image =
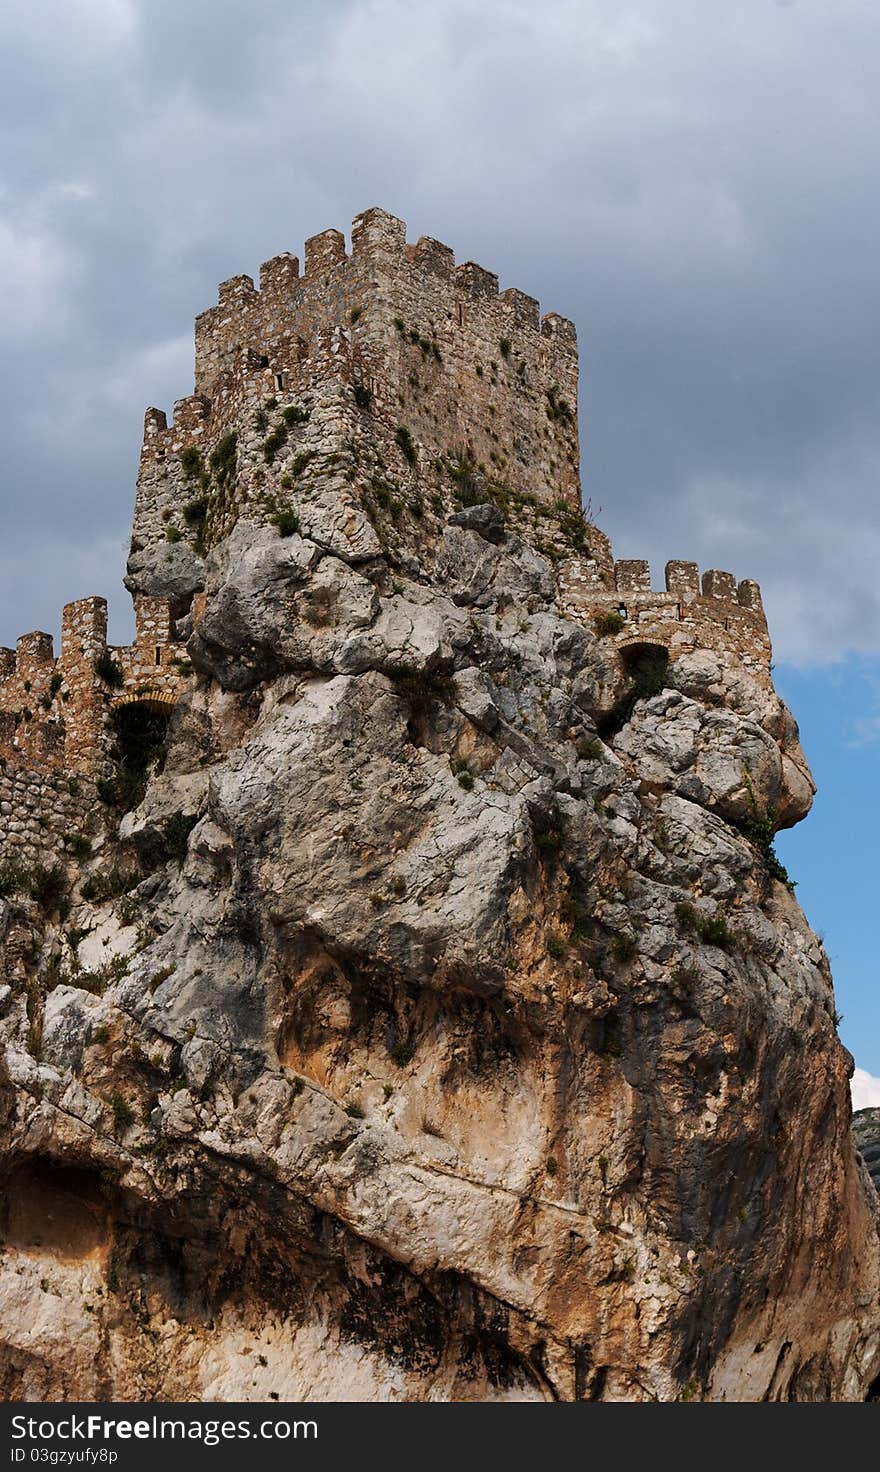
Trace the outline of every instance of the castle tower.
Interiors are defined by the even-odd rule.
[[[516,289],[500,290],[497,275],[469,261],[456,266],[452,249],[428,237],[407,245],[404,222],[378,209],[369,209],[353,221],[350,253],[340,232],[330,229],[306,241],[302,274],[297,256],[281,254],[261,266],[259,290],[247,275],[221,283],[218,304],[197,317],[195,333],[195,395],[176,404],[172,426],[158,409],[147,412],[127,586],[134,592],[171,598],[182,612],[201,581],[201,553],[230,526],[233,498],[241,505],[260,496],[293,501],[306,484],[313,488],[343,467],[353,500],[368,492],[375,458],[400,479],[474,471],[516,496],[547,504],[580,505],[577,414],[578,360],[573,323],[553,313],[540,317],[537,300]],[[235,486],[228,468],[234,457]]]

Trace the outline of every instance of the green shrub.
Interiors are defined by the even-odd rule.
[[[552,934],[547,937],[546,947],[548,954],[552,959],[557,960],[563,959],[567,952],[567,948],[565,942],[556,935]]]
[[[612,609],[595,614],[593,621],[593,627],[598,637],[607,637],[616,635],[625,627],[626,621],[622,614]]]
[[[279,425],[265,440],[263,446],[263,454],[267,463],[273,463],[277,455],[286,443],[287,439],[287,431],[285,427]]]
[[[757,811],[737,825],[744,837],[757,849],[768,875],[772,878],[784,884],[790,889],[795,889],[795,883],[776,853],[774,845],[775,831],[775,813],[771,807],[763,814]]]
[[[604,754],[604,746],[597,738],[579,738],[576,744],[576,754],[582,760],[601,760]]]
[[[281,537],[288,537],[299,532],[300,528],[300,521],[296,512],[290,508],[281,508],[269,519],[277,528]]]
[[[50,678],[49,691],[50,697],[54,698],[61,688],[63,681],[63,676],[61,672],[55,671]]]
[[[138,868],[125,869],[117,865],[109,870],[90,875],[80,886],[80,897],[89,902],[100,901],[121,896],[136,886],[144,876]]]
[[[121,667],[105,648],[93,661],[93,667],[96,674],[109,686],[113,688],[120,688],[123,683],[123,673]]]
[[[137,702],[121,706],[111,712],[108,724],[115,737],[111,752],[116,768],[114,777],[100,779],[96,785],[99,798],[103,803],[125,813],[138,805],[145,791],[149,770],[159,759],[163,750],[169,715],[164,711],[157,711]]]
[[[690,998],[700,981],[700,974],[697,968],[691,965],[680,965],[671,974],[671,980],[673,992],[683,998]]]
[[[416,1048],[411,1042],[402,1039],[398,1039],[389,1050],[389,1054],[393,1061],[398,1067],[404,1068],[414,1059]]]
[[[204,523],[208,510],[208,497],[200,496],[185,504],[183,511],[184,520],[190,525],[198,526]]]
[[[210,457],[210,464],[219,482],[226,482],[230,480],[235,472],[237,461],[237,434],[233,431],[223,436],[216,446]]]
[[[531,822],[534,844],[539,856],[556,856],[564,846],[566,835],[567,821],[564,815],[555,804],[546,810],[531,813]]]
[[[410,465],[415,465],[417,461],[417,451],[409,429],[405,426],[400,425],[396,432],[396,442],[404,457]]]
[[[285,408],[282,412],[282,417],[285,423],[290,428],[308,421],[309,417],[309,411],[304,407],[296,403]]]
[[[762,812],[759,806],[749,771],[745,768],[743,776],[750,803],[751,813],[748,817],[736,825],[745,838],[757,849],[768,875],[782,883],[792,890],[796,887],[787,870],[776,854],[774,845],[775,833],[775,809],[770,805]]]
[[[450,455],[447,464],[447,470],[456,485],[457,498],[463,507],[478,504],[486,499],[486,491],[478,478],[477,467],[465,449]]]
[[[6,898],[15,894],[26,893],[30,892],[31,876],[30,871],[27,867],[15,860],[8,860],[0,866],[0,898]]]
[[[352,1118],[361,1119],[365,1118],[365,1113],[362,1107],[355,1102],[350,1102],[345,1107],[345,1111],[348,1116]]]
[[[736,948],[736,937],[729,927],[723,916],[704,916],[690,902],[681,902],[675,906],[675,914],[681,928],[695,933],[704,944],[714,946],[729,952]]]
[[[151,994],[155,993],[159,986],[172,975],[174,974],[175,967],[172,963],[161,968],[150,977],[148,984],[148,989]]]
[[[130,1104],[121,1093],[117,1091],[111,1096],[110,1105],[113,1117],[114,1132],[118,1137],[124,1134],[135,1123],[135,1114]]]
[[[506,337],[502,337],[498,346],[502,356],[505,360],[509,359],[512,345],[510,339]]]
[[[690,931],[696,931],[699,919],[698,913],[694,905],[689,902],[681,902],[676,904],[675,909],[676,918],[681,928]]]
[[[184,473],[187,478],[194,478],[201,472],[202,466],[201,456],[199,450],[193,446],[189,446],[181,454],[180,459],[180,463]]]
[[[454,683],[449,675],[436,671],[423,670],[406,664],[389,665],[384,671],[407,701],[414,716],[427,714],[433,702],[449,703],[454,693]]]
[[[175,544],[180,542],[182,538],[182,533],[178,527],[173,524],[169,524],[166,528],[166,540],[170,543]]]
[[[67,881],[63,868],[58,865],[49,866],[37,865],[32,869],[29,886],[31,895],[47,915],[62,909],[67,893]]]
[[[555,385],[548,389],[546,395],[548,403],[547,411],[548,417],[552,420],[561,420],[570,422],[573,418],[571,407],[566,400],[558,398],[558,391]]]
[[[104,1045],[109,1041],[110,1035],[110,1028],[105,1024],[100,1024],[94,1031],[92,1037],[92,1042],[100,1045]]]
[[[88,835],[77,832],[72,832],[64,839],[66,849],[77,858],[84,859],[92,852],[92,840]]]
[[[698,923],[697,932],[703,943],[730,952],[736,948],[736,937],[729,928],[724,918],[720,916],[701,917]]]

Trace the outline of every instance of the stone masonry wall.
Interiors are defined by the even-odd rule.
[[[764,683],[771,685],[771,645],[759,585],[750,579],[737,582],[732,573],[718,570],[705,570],[701,579],[697,563],[677,560],[666,563],[664,592],[651,590],[649,564],[643,560],[622,560],[614,563],[614,589],[603,585],[582,558],[572,558],[559,567],[560,601],[565,611],[573,617],[592,619],[607,613],[618,614],[625,622],[614,639],[620,648],[641,644],[656,644],[666,649],[671,658],[698,648],[729,652]]]
[[[0,863],[14,861],[28,868],[38,865],[51,866],[59,858],[59,846],[74,844],[88,834],[96,803],[94,784],[89,779],[39,767],[6,762],[0,765]]]
[[[257,375],[266,398],[282,393],[293,378],[306,388],[309,377],[346,367],[351,378],[371,390],[377,412],[395,426],[405,424],[429,457],[469,443],[474,458],[492,464],[519,491],[547,499],[579,495],[577,448],[577,351],[574,324],[552,312],[540,320],[538,301],[513,288],[500,293],[497,276],[470,261],[456,267],[452,249],[424,236],[414,246],[406,243],[404,221],[372,208],[353,221],[349,256],[341,233],[331,229],[305,242],[305,275],[299,278],[297,257],[283,254],[260,267],[260,291],[246,275],[221,284],[219,305],[201,314],[196,323],[196,392],[224,411],[239,391],[240,379]]]
[[[107,754],[107,714],[119,701],[156,696],[173,701],[186,682],[188,669],[183,644],[177,639],[167,600],[135,598],[136,639],[130,647],[107,646],[107,606],[104,598],[92,597],[65,605],[62,617],[61,655],[55,659],[52,636],[39,631],[20,637],[15,651],[0,648],[0,759],[37,770],[87,774],[99,772]],[[119,672],[118,684],[109,683],[96,668],[96,661],[109,653]]]

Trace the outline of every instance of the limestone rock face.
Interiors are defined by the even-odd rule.
[[[191,548],[181,544],[163,543],[158,546],[148,547],[132,553],[129,560],[126,586],[152,597],[164,597],[175,602],[190,597],[196,589],[202,586],[204,570],[201,560]]]
[[[790,717],[771,690],[703,650],[670,663],[660,692],[621,706],[632,678],[613,643],[559,610],[552,564],[493,517],[460,516],[414,577],[398,560],[341,558],[330,541],[242,521],[208,558],[206,605],[188,645],[198,677],[174,713],[164,753],[139,804],[102,842],[77,883],[64,921],[21,899],[1,905],[8,985],[3,989],[5,1249],[0,1268],[0,1390],[6,1398],[704,1399],[863,1399],[880,1363],[876,1202],[849,1141],[848,1057],[837,1039],[828,958],[750,834],[755,811],[793,821],[807,809],[813,786]]]
[[[866,1108],[855,1112],[853,1119],[853,1133],[855,1141],[875,1188],[880,1190],[880,1111],[876,1108]]]

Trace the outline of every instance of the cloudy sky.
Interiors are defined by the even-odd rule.
[[[0,412],[4,452],[4,533],[0,546],[0,644],[35,626],[57,631],[61,603],[94,591],[110,595],[112,637],[127,639],[130,619],[121,580],[144,406],[169,407],[192,387],[191,318],[215,299],[215,284],[331,225],[346,229],[357,211],[376,202],[407,219],[411,238],[431,233],[577,322],[581,346],[583,479],[620,556],[649,556],[658,578],[667,556],[688,557],[761,580],[776,645],[779,684],[792,701],[823,785],[815,815],[784,843],[811,919],[825,930],[859,1061],[880,1074],[880,1004],[874,997],[870,838],[880,829],[876,756],[880,739],[880,563],[877,292],[880,197],[880,6],[873,0],[480,0],[106,0],[30,0],[0,17],[0,274]]]

